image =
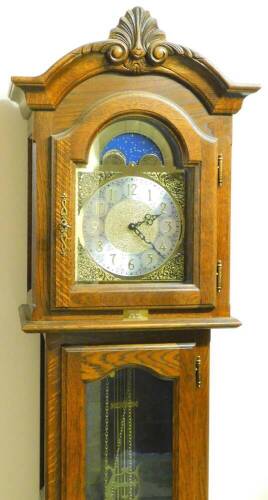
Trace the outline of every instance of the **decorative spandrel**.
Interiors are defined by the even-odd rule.
[[[92,500],[148,500],[172,500],[172,405],[173,381],[163,380],[144,370],[130,367],[112,373],[101,381],[86,383],[87,440],[86,449],[86,498]]]
[[[152,119],[126,117],[110,124],[100,133],[91,146],[87,167],[77,169],[76,282],[119,282],[131,280],[142,281],[173,281],[182,282],[186,279],[184,269],[185,263],[185,203],[186,181],[185,170],[182,166],[182,153],[178,142],[164,125]]]

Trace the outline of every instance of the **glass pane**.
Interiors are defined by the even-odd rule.
[[[86,459],[86,500],[150,500],[172,500],[172,401],[173,381],[161,380],[145,370],[134,368],[126,368],[115,372],[101,381],[86,383],[86,390],[87,434]]]
[[[193,215],[193,202],[197,200],[195,167],[183,168],[183,153],[179,141],[169,129],[157,119],[139,116],[131,117],[126,116],[107,125],[95,138],[90,148],[87,166],[76,168],[76,281],[87,283],[118,283],[127,281],[168,282],[192,282],[193,258],[193,229],[196,222]]]

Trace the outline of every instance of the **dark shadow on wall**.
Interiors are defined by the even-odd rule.
[[[0,319],[1,329],[0,333],[1,355],[4,351],[3,361],[0,365],[0,378],[7,381],[7,388],[1,391],[1,415],[3,419],[1,443],[1,456],[3,452],[5,463],[5,474],[7,478],[13,477],[16,469],[16,480],[0,485],[0,498],[18,498],[18,489],[22,498],[32,499],[37,498],[38,488],[37,480],[38,476],[38,465],[39,444],[38,429],[39,397],[39,359],[40,339],[36,336],[27,336],[21,332],[18,310],[19,305],[26,302],[27,250],[27,121],[22,118],[18,106],[7,99],[1,99],[0,104],[0,233],[1,237],[0,252]]]
[[[26,266],[27,216],[27,123],[21,116],[18,106],[7,100],[0,100],[0,160],[1,164],[0,173],[0,229],[2,238],[1,253],[3,253],[0,263],[1,267],[1,280],[7,292],[3,298],[7,300],[8,293],[13,296],[12,305],[16,306],[25,301],[26,289]],[[11,313],[10,306],[3,309],[3,302],[1,308],[4,316]],[[16,314],[18,310],[11,311]]]

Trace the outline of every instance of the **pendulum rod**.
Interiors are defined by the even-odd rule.
[[[138,492],[139,482],[138,473],[135,461],[135,413],[138,403],[135,399],[135,369],[128,368],[118,372],[113,375],[113,384],[108,376],[105,383],[104,414],[104,496],[105,500],[138,500],[139,496]],[[110,465],[109,460],[111,454],[108,448],[112,445],[110,434],[110,412],[113,411],[113,457]],[[110,401],[110,392],[111,384],[113,385],[113,402]]]

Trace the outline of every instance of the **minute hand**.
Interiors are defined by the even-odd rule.
[[[133,230],[135,234],[141,238],[145,243],[151,246],[160,257],[164,258],[164,257],[157,249],[153,243],[153,242],[147,240],[144,234],[138,229],[134,223],[132,224],[128,225],[129,229]]]

